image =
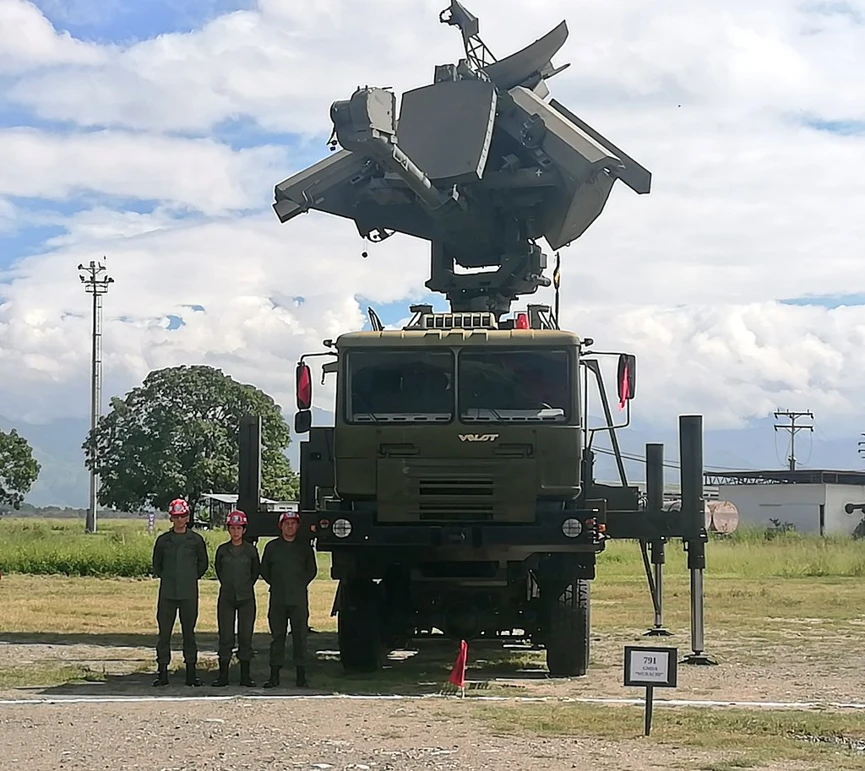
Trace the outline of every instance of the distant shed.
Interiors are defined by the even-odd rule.
[[[738,510],[740,526],[755,525],[770,527],[773,520],[792,524],[798,532],[826,535],[852,535],[863,519],[862,511],[845,512],[846,504],[865,503],[865,472],[859,471],[807,469],[791,470],[735,471],[705,474],[706,485],[717,485],[719,498],[733,503]]]

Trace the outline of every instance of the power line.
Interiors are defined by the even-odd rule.
[[[91,260],[88,266],[79,263],[78,270],[85,273],[79,275],[80,281],[84,285],[85,291],[93,296],[92,309],[91,392],[91,431],[95,432],[101,410],[102,380],[102,296],[108,292],[109,285],[115,281],[109,275],[101,276],[106,270],[104,265]],[[86,532],[96,533],[98,477],[96,469],[95,449],[90,477],[90,498],[86,521]]]
[[[645,456],[633,453],[621,452],[621,456],[624,460],[645,463]],[[704,469],[719,471],[741,471],[742,469],[738,468],[704,464]],[[593,452],[614,456],[615,452],[609,449],[604,448],[592,447]],[[672,461],[663,461],[663,467],[677,470],[681,469],[679,463]]]
[[[813,425],[803,425],[797,426],[796,422],[799,418],[808,417],[813,420],[814,416],[811,411],[799,411],[779,410],[774,413],[775,418],[785,417],[790,419],[790,423],[782,425],[775,424],[775,431],[782,429],[790,432],[790,455],[788,459],[790,471],[795,471],[796,467],[795,448],[795,439],[796,435],[799,431],[806,430],[813,432]]]

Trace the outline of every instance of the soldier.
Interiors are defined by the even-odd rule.
[[[265,547],[261,563],[261,575],[270,587],[268,618],[272,639],[270,647],[270,677],[263,687],[270,688],[278,686],[280,682],[280,669],[283,665],[288,621],[291,625],[293,659],[296,670],[296,686],[306,688],[306,645],[309,619],[308,596],[308,586],[317,574],[316,559],[309,539],[298,537],[300,518],[297,512],[284,512],[279,519],[280,536],[270,541]]]
[[[237,620],[238,658],[240,665],[240,685],[248,687],[256,686],[250,676],[253,631],[256,617],[255,584],[260,574],[260,557],[257,549],[252,543],[242,540],[247,527],[247,518],[244,512],[236,510],[229,513],[226,522],[231,539],[218,547],[214,559],[215,571],[220,584],[217,606],[219,676],[212,684],[216,688],[228,685],[229,667],[235,640],[235,620]]]
[[[183,642],[183,654],[186,667],[186,685],[200,686],[202,681],[196,676],[197,648],[195,633],[199,604],[198,582],[208,569],[208,556],[205,541],[200,534],[189,529],[189,507],[185,500],[175,499],[169,506],[172,529],[161,534],[155,541],[152,557],[152,571],[160,580],[156,617],[159,631],[156,649],[158,675],[153,686],[164,686],[168,684],[168,667],[171,656],[171,638],[176,618],[179,611]]]

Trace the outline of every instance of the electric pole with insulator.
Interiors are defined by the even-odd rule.
[[[92,341],[91,364],[91,437],[94,434],[101,411],[102,373],[102,296],[108,292],[109,285],[113,283],[115,279],[103,274],[106,270],[104,265],[91,260],[88,266],[79,263],[78,270],[83,272],[79,277],[87,293],[92,294]],[[98,478],[95,451],[94,447],[92,460],[93,464],[90,475],[90,490],[89,503],[86,521],[86,532],[96,533]]]
[[[790,471],[796,471],[795,444],[795,437],[798,432],[802,430],[808,430],[813,432],[813,425],[803,425],[797,426],[796,422],[799,418],[808,417],[812,419],[814,418],[813,414],[809,411],[800,412],[785,410],[779,410],[774,413],[775,418],[785,417],[790,419],[790,424],[780,425],[775,425],[775,430],[782,429],[790,432],[791,438],[791,444],[790,455],[788,459],[789,467]]]

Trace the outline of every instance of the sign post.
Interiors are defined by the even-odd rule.
[[[653,701],[653,692],[655,687],[664,687],[675,688],[677,684],[677,649],[669,647],[625,646],[624,653],[624,686],[645,687],[645,722],[644,735],[649,736],[651,728]]]

